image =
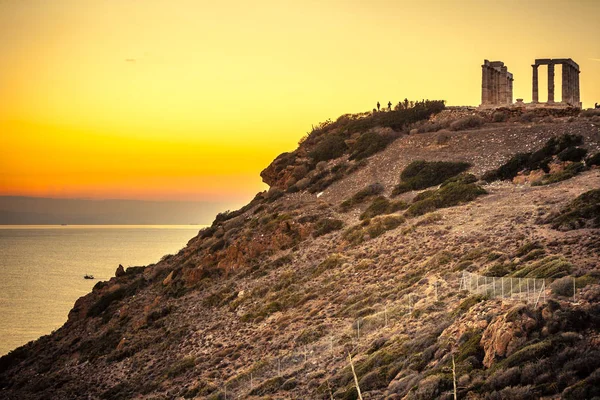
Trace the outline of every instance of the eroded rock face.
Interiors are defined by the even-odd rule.
[[[511,309],[508,313],[496,317],[488,326],[484,332],[480,343],[485,353],[483,364],[488,368],[492,366],[498,357],[506,357],[512,354],[526,342],[530,332],[535,329],[537,325],[537,321],[527,313],[527,309],[525,305],[518,305]]]

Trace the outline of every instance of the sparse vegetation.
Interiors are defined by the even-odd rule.
[[[382,196],[379,196],[373,201],[365,211],[361,214],[360,219],[363,220],[372,218],[376,216],[386,214],[390,214],[408,208],[408,204],[402,201],[395,201],[393,202]]]
[[[317,237],[339,230],[344,226],[343,221],[338,219],[330,218],[324,218],[320,220],[315,224],[315,229],[312,236]]]
[[[362,203],[368,199],[378,195],[382,193],[384,189],[383,185],[379,183],[374,183],[361,190],[356,193],[350,198],[341,203],[340,208],[341,212],[347,212],[353,207]]]
[[[458,131],[468,129],[481,127],[485,123],[484,119],[476,115],[472,116],[468,116],[455,121],[450,124],[450,129],[454,131]]]

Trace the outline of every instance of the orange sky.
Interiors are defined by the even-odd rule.
[[[189,200],[247,200],[264,187],[258,174],[277,154],[294,149],[299,138],[309,131],[312,124],[347,113],[370,110],[377,101],[430,98],[447,100],[450,105],[478,105],[480,100],[480,66],[484,58],[504,61],[515,76],[515,98],[531,99],[531,64],[535,58],[573,58],[581,67],[581,96],[586,108],[600,101],[600,1],[385,1],[285,1],[111,0],[0,0],[0,195]],[[540,75],[540,93],[545,89],[544,75]]]

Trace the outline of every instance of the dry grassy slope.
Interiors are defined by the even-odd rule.
[[[293,248],[273,253],[252,268],[243,268],[224,276],[202,280],[179,297],[169,295],[173,283],[162,279],[196,253],[205,240],[193,239],[185,251],[143,271],[147,285],[97,317],[76,319],[55,333],[25,347],[22,357],[0,373],[0,398],[14,399],[71,398],[224,398],[227,381],[228,398],[329,399],[328,384],[335,399],[353,398],[346,354],[352,350],[365,399],[449,398],[450,353],[457,353],[460,399],[532,398],[543,389],[549,398],[558,398],[565,387],[597,385],[589,377],[598,365],[569,366],[571,361],[595,350],[600,342],[597,323],[574,324],[568,317],[579,312],[579,320],[591,317],[600,297],[599,285],[590,285],[582,291],[579,306],[561,300],[561,311],[547,305],[517,311],[517,322],[502,322],[513,305],[490,299],[467,308],[468,293],[458,291],[458,266],[470,261],[469,270],[482,273],[500,260],[523,265],[515,253],[524,244],[539,240],[547,255],[564,255],[578,275],[600,268],[600,239],[596,230],[558,232],[538,223],[539,217],[558,210],[579,194],[600,186],[600,172],[596,169],[560,183],[542,187],[518,186],[505,182],[485,186],[489,194],[471,203],[411,219],[394,230],[356,246],[350,246],[339,231],[316,238],[309,237]],[[587,147],[597,149],[600,138],[597,127],[580,122],[536,125],[499,125],[475,131],[451,133],[447,146],[434,145],[436,133],[402,137],[383,152],[370,158],[368,167],[333,185],[320,197],[299,193],[287,195],[254,214],[259,217],[276,212],[289,215],[293,222],[307,215],[333,215],[342,219],[348,228],[358,222],[359,209],[342,215],[336,211],[338,203],[373,181],[383,182],[389,194],[403,167],[413,159],[471,161],[476,174],[498,165],[512,153],[541,146],[552,134],[583,133]],[[517,372],[507,366],[488,369],[481,366],[483,348],[494,349],[476,335],[504,331],[516,350],[550,340],[570,340],[543,354],[533,351],[522,362]],[[134,278],[122,277],[111,281],[106,293],[128,286]],[[362,334],[355,350],[356,320],[362,320]],[[277,374],[277,357],[283,360],[280,379],[267,380]],[[389,326],[382,325],[385,304],[388,310]],[[409,295],[413,313],[408,315]],[[250,391],[250,373],[255,391]],[[559,370],[566,364],[571,372]]]
[[[600,148],[600,125],[586,120],[569,123],[564,119],[557,123],[543,123],[535,124],[509,123],[487,124],[480,129],[454,132],[449,131],[435,132],[404,136],[392,143],[386,150],[371,157],[367,166],[345,179],[335,183],[324,191],[322,198],[327,201],[338,202],[347,198],[370,183],[377,182],[384,184],[389,195],[393,186],[398,183],[401,171],[412,161],[422,159],[433,161],[469,161],[473,166],[470,172],[478,176],[489,170],[496,168],[517,152],[526,152],[541,148],[549,138],[566,133],[581,134],[584,138],[586,148],[593,152]],[[440,135],[448,137],[443,145],[437,144]]]

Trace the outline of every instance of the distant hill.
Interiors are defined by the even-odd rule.
[[[67,199],[10,196],[0,196],[0,224],[4,225],[41,224],[88,224],[92,225],[107,224],[209,224],[217,213],[230,209],[235,209],[241,205],[231,202],[187,202],[165,201]]]

